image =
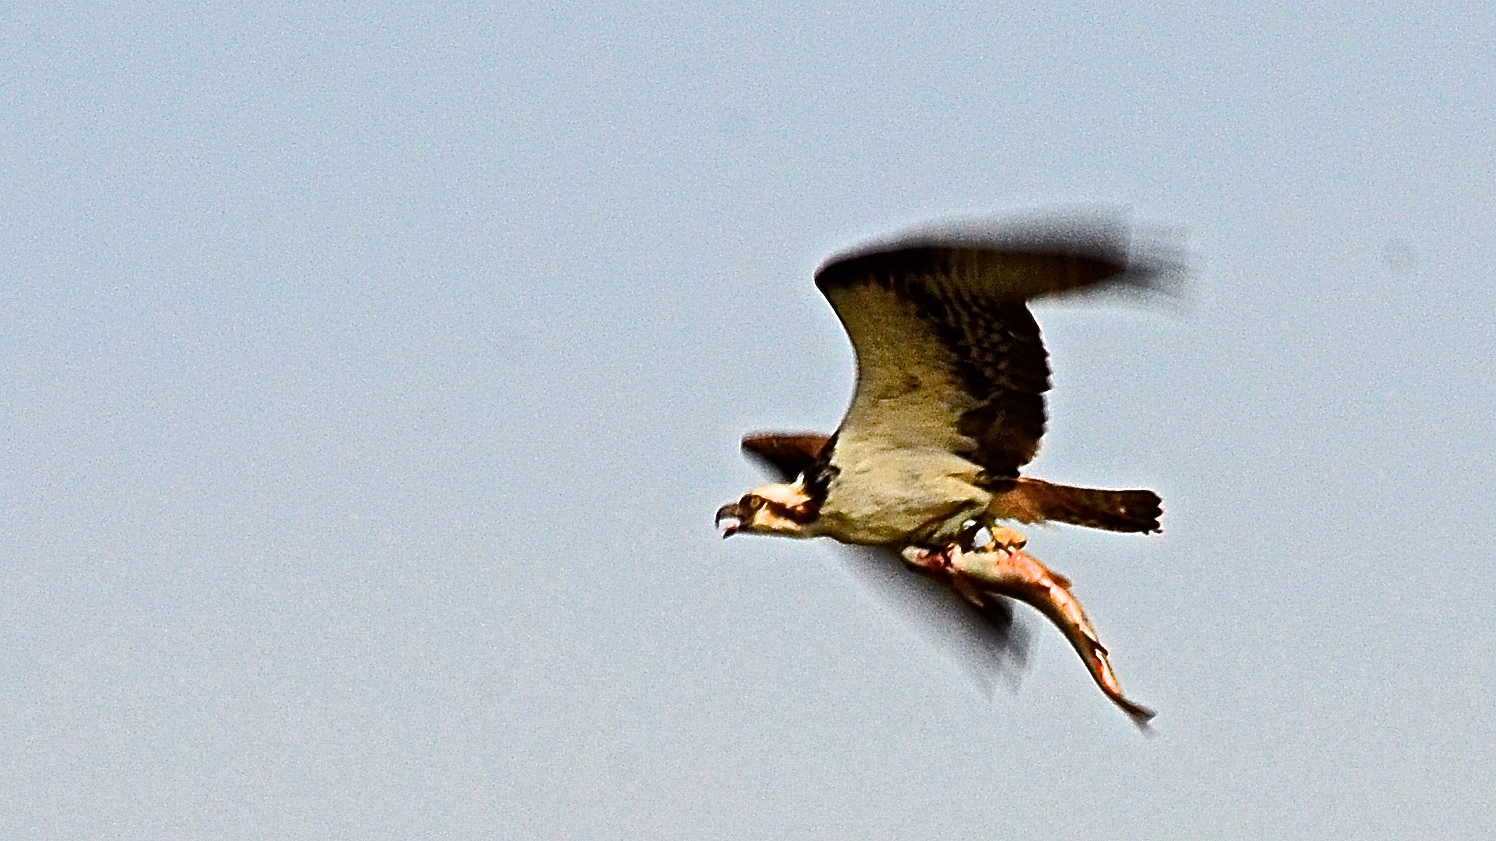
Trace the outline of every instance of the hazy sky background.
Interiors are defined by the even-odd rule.
[[[1496,5],[1359,2],[1311,4],[1121,3],[610,4],[6,4],[0,26],[0,837],[22,839],[664,838],[1487,839],[1496,823],[1496,501],[1496,353]],[[1165,535],[1143,538],[1037,528],[1030,550],[1074,580],[1131,695],[1159,710],[1156,738],[1145,739],[1102,697],[1057,632],[1036,621],[1033,667],[1017,690],[987,697],[946,651],[866,595],[825,544],[715,536],[712,512],[761,478],[736,447],[749,428],[834,428],[851,390],[852,353],[810,275],[826,254],[915,223],[1095,203],[1127,208],[1141,229],[1171,229],[1189,247],[1194,280],[1184,305],[1040,308],[1055,368],[1050,431],[1034,473],[1079,485],[1155,487],[1166,500]]]

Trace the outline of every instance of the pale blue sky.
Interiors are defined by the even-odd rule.
[[[0,837],[21,839],[664,838],[1485,839],[1496,822],[1496,559],[1496,391],[1496,7],[1477,3],[760,4],[749,9],[680,4],[297,4],[223,8],[175,3],[9,4],[0,9],[0,749]],[[1099,202],[1187,243],[1194,279],[1185,305],[1040,308],[1055,367],[1050,432],[1033,472],[1061,482],[1155,488],[1165,497],[1165,534],[1144,538],[1039,528],[1030,550],[1074,580],[1131,695],[1159,710],[1156,738],[1144,739],[1099,695],[1058,633],[1036,621],[1033,666],[1018,689],[987,697],[945,650],[865,594],[824,544],[715,536],[712,511],[760,479],[735,442],[748,428],[833,428],[851,390],[852,354],[810,276],[826,254],[916,223]]]

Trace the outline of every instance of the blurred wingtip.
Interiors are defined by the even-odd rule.
[[[1082,301],[1100,299],[1164,305],[1185,313],[1192,309],[1190,270],[1191,259],[1184,228],[1134,223],[1132,210],[1120,205],[1096,203],[1061,206],[993,216],[954,217],[908,228],[830,258],[828,265],[861,254],[925,245],[993,247],[1005,250],[1064,253],[1117,266],[1119,271],[1102,282],[1043,295],[1045,301]]]
[[[873,597],[874,602],[929,642],[951,667],[973,682],[989,702],[995,697],[997,685],[1016,692],[1026,671],[1033,648],[1033,633],[1027,620],[1014,609],[1014,601],[994,594],[983,606],[972,605],[941,581],[912,572],[893,551],[848,545],[837,553],[846,569]]]

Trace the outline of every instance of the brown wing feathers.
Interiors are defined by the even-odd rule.
[[[817,284],[828,293],[839,285],[873,283],[906,300],[934,335],[952,354],[965,391],[980,402],[957,419],[959,432],[975,441],[975,452],[965,454],[996,478],[1016,476],[1019,467],[1032,459],[1045,428],[1044,392],[1049,388],[1049,368],[1038,327],[1022,299],[1003,300],[962,282],[961,253],[949,249],[923,248],[862,256],[826,267],[817,277]]]
[[[1041,296],[1108,286],[1147,286],[1154,274],[1148,269],[1129,269],[1124,238],[1116,230],[1094,226],[1069,229],[1044,229],[1032,235],[1013,234],[1002,240],[978,238],[906,241],[834,259],[817,272],[816,283],[828,296],[836,288],[871,282],[908,301],[933,334],[954,356],[963,387],[979,403],[958,417],[957,430],[975,441],[975,453],[962,453],[984,467],[992,481],[1018,476],[1018,469],[1034,457],[1045,429],[1044,394],[1050,386],[1048,361],[1038,327],[1025,301]]]
[[[817,463],[830,439],[826,436],[815,433],[751,433],[744,436],[741,443],[742,449],[754,456],[778,473],[783,481],[790,481]]]
[[[1161,501],[1157,494],[1147,490],[1099,490],[1060,485],[1029,478],[1020,478],[1000,484],[992,489],[995,495],[989,509],[995,516],[1026,523],[1053,521],[1118,532],[1160,532]]]

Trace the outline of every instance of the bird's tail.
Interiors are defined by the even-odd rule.
[[[989,511],[995,516],[1027,523],[1053,521],[1119,532],[1160,532],[1161,499],[1150,490],[1104,490],[1073,487],[1027,478],[1019,478],[996,490]]]

